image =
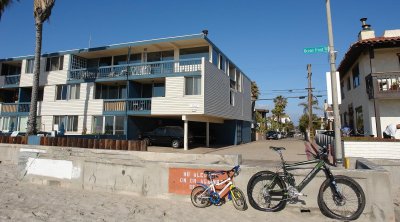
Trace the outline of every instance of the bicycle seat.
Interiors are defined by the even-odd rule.
[[[278,147],[270,146],[270,149],[274,149],[272,150],[276,151],[287,150],[283,147]]]

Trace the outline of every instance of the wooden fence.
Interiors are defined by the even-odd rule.
[[[124,140],[102,139],[88,139],[84,138],[64,137],[40,137],[40,145],[49,146],[77,147],[78,148],[101,149],[118,150],[141,151],[147,151],[147,145],[144,141],[136,140]],[[28,137],[19,136],[15,137],[5,136],[0,136],[0,143],[17,144],[27,144]]]

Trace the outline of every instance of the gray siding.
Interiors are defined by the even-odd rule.
[[[235,96],[234,105],[230,105],[230,80],[229,76],[212,64],[205,61],[204,85],[205,97],[204,95],[205,103],[205,114],[218,117],[230,119],[236,119],[240,120],[251,121],[251,104],[250,87],[250,83],[249,79],[242,75],[241,81],[242,87],[242,92],[234,92]]]

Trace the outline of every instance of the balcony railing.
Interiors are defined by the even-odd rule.
[[[388,72],[384,73],[373,73],[365,77],[366,83],[366,90],[369,97],[369,99],[388,99],[399,98],[400,100],[400,72]]]
[[[106,113],[126,113],[130,114],[145,113],[151,111],[151,99],[149,98],[142,98],[138,99],[122,99],[108,100],[104,100],[103,112]]]
[[[1,114],[14,114],[29,113],[30,109],[30,103],[3,103],[1,106]]]
[[[100,79],[121,77],[138,76],[165,74],[185,73],[192,72],[200,72],[202,69],[202,59],[185,59],[187,60],[172,61],[152,62],[135,64],[110,66],[96,68],[82,69],[77,69],[69,71],[69,79],[73,80]]]
[[[7,75],[9,76],[5,76],[5,85],[18,85],[20,81],[20,75]]]

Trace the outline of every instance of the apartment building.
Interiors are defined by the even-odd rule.
[[[213,134],[219,144],[237,144],[249,142],[251,137],[251,80],[207,37],[206,33],[133,42],[90,48],[63,51],[42,55],[41,61],[40,84],[38,110],[38,128],[43,131],[59,130],[62,124],[66,135],[87,134],[106,134],[121,138],[136,139],[140,134],[154,129],[160,126],[175,125],[185,127],[185,142],[189,133],[205,135]],[[33,71],[33,56],[0,59],[0,129],[4,131],[26,131],[31,95]]]
[[[342,103],[340,106],[341,122],[342,126],[349,126],[355,133],[362,134],[366,136],[375,136],[382,137],[382,133],[388,124],[395,123],[400,123],[400,90],[399,86],[400,80],[400,30],[386,30],[382,37],[376,37],[374,31],[370,25],[366,24],[366,19],[362,19],[362,30],[359,34],[359,40],[352,45],[345,55],[339,66]]]

